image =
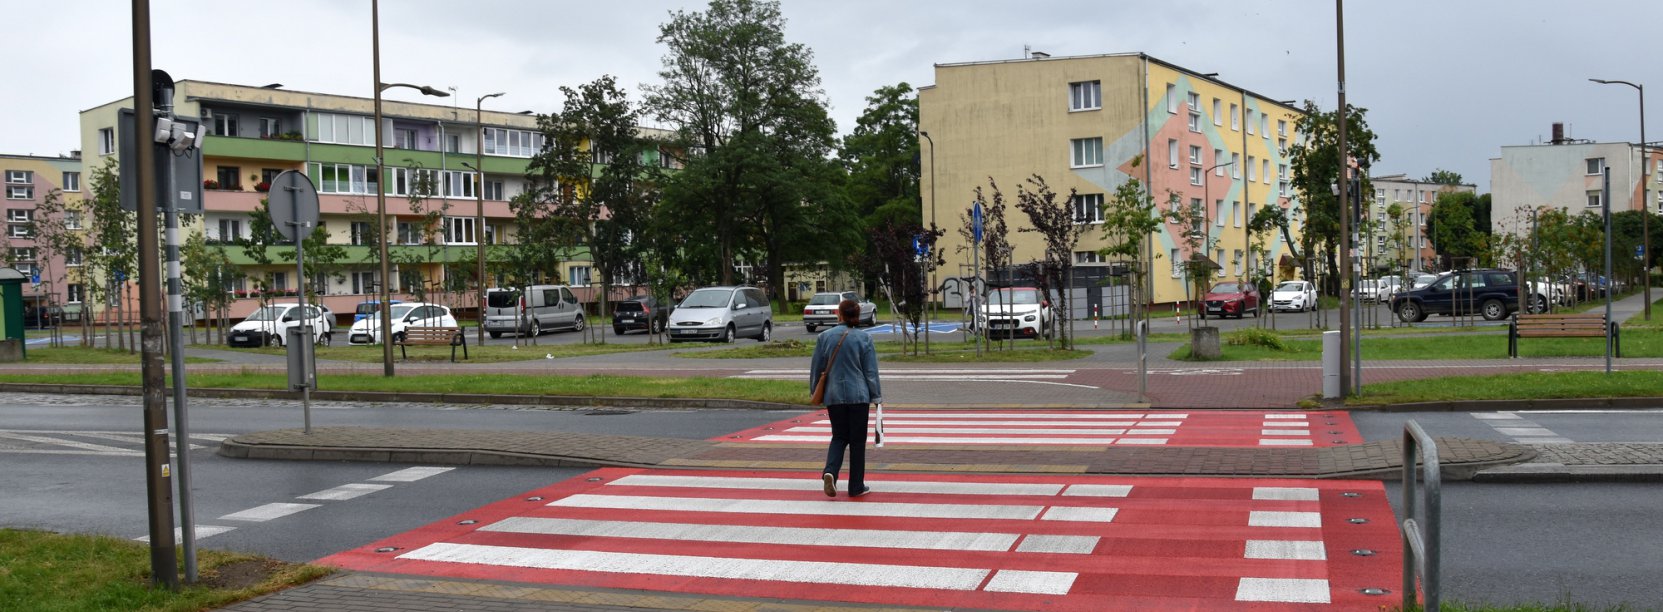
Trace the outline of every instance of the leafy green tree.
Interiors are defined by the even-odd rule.
[[[1076,221],[1074,208],[1078,195],[1075,189],[1070,189],[1066,197],[1060,198],[1041,176],[1036,174],[1028,178],[1025,185],[1019,185],[1016,207],[1028,217],[1029,225],[1019,228],[1019,232],[1039,233],[1044,240],[1045,248],[1040,264],[1042,269],[1039,282],[1043,295],[1050,295],[1049,289],[1057,290],[1059,299],[1051,324],[1061,349],[1073,349],[1073,342],[1068,332],[1068,322],[1072,313],[1070,301],[1074,252],[1087,226]]]
[[[1338,140],[1338,112],[1323,111],[1312,101],[1306,100],[1302,115],[1296,123],[1297,131],[1305,137],[1303,141],[1291,146],[1289,150],[1292,181],[1299,193],[1305,217],[1301,239],[1301,250],[1310,256],[1319,252],[1326,259],[1328,271],[1339,270],[1337,255],[1342,242],[1339,231],[1340,214],[1339,199],[1332,191],[1335,185],[1346,186],[1348,181],[1341,179]],[[1370,167],[1380,159],[1374,143],[1376,136],[1366,122],[1366,109],[1348,104],[1347,115],[1346,157],[1357,166],[1357,194],[1373,193],[1368,179]],[[1345,289],[1339,281],[1339,275],[1334,275],[1324,285],[1331,294]],[[1347,197],[1348,203],[1355,207],[1359,204],[1356,197]],[[1306,277],[1312,277],[1311,271],[1307,268]]]
[[[1104,241],[1110,245],[1100,251],[1103,255],[1137,261],[1130,285],[1132,293],[1131,304],[1138,312],[1133,312],[1132,319],[1145,318],[1148,300],[1143,294],[1147,277],[1152,273],[1153,259],[1160,256],[1146,248],[1151,238],[1164,222],[1158,205],[1144,185],[1137,178],[1127,178],[1104,203],[1102,228]],[[1140,154],[1132,160],[1131,166],[1134,170],[1145,161]]]
[[[843,139],[839,157],[848,175],[848,196],[870,230],[888,223],[922,223],[935,221],[923,219],[920,186],[921,160],[918,131],[918,104],[916,93],[908,83],[880,87],[867,98],[867,108],[858,119],[852,133]]]
[[[87,248],[84,254],[84,264],[89,280],[97,279],[103,282],[86,282],[83,287],[89,294],[84,298],[83,321],[90,325],[91,309],[86,307],[98,301],[113,301],[120,327],[116,332],[117,348],[127,350],[126,318],[124,289],[136,278],[137,250],[137,214],[123,210],[120,205],[118,172],[114,158],[108,158],[104,164],[95,169],[89,183],[91,197],[83,202],[89,218],[86,226]],[[105,308],[105,317],[107,328],[112,309]],[[85,345],[91,346],[90,338],[83,341]],[[137,350],[136,343],[131,350]]]
[[[1425,182],[1442,185],[1459,186],[1464,184],[1462,174],[1439,168],[1422,180]]]
[[[1477,197],[1469,192],[1445,192],[1438,195],[1428,216],[1428,238],[1439,257],[1452,259],[1452,265],[1460,266],[1459,260],[1478,257],[1483,249],[1480,234],[1474,227],[1473,208]]]

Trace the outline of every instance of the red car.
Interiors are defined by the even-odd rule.
[[[1215,284],[1203,297],[1204,306],[1200,312],[1203,319],[1212,316],[1241,318],[1249,312],[1258,317],[1261,311],[1260,295],[1253,283],[1228,281]]]

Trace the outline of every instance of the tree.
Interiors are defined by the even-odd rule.
[[[1210,222],[1205,203],[1196,200],[1186,207],[1177,193],[1169,193],[1170,207],[1167,212],[1166,221],[1184,228],[1181,237],[1184,247],[1179,253],[1188,252],[1189,256],[1182,264],[1187,284],[1187,294],[1195,306],[1198,316],[1189,319],[1192,328],[1206,314],[1199,302],[1206,292],[1216,271],[1221,269],[1221,265],[1213,261],[1210,256],[1221,238],[1208,231]]]
[[[124,290],[131,280],[136,282],[137,244],[137,226],[136,213],[123,210],[120,205],[118,172],[114,158],[109,158],[103,165],[95,169],[89,185],[91,197],[84,202],[90,218],[87,227],[87,239],[83,272],[88,274],[88,280],[99,279],[104,283],[88,282],[83,285],[88,294],[82,303],[91,304],[98,300],[113,300],[120,328],[116,332],[117,348],[128,351]],[[82,319],[90,330],[91,309],[83,307]],[[107,308],[105,314],[107,328],[111,309]],[[90,337],[82,343],[91,347]],[[135,342],[130,350],[138,349]]]
[[[691,269],[732,283],[736,260],[762,261],[770,277],[769,293],[777,293],[786,264],[854,251],[860,237],[838,195],[839,177],[828,162],[836,128],[827,113],[819,75],[808,47],[785,40],[779,2],[767,0],[713,0],[704,13],[673,12],[657,40],[668,48],[660,74],[663,84],[646,87],[646,102],[654,117],[677,127],[677,150],[686,168],[668,178],[657,219],[672,220],[678,236],[699,236],[698,240],[684,240],[683,251],[674,255]]]
[[[1440,168],[1435,170],[1422,181],[1439,185],[1460,186],[1464,184],[1462,175],[1458,173]]]
[[[1474,226],[1473,211],[1476,196],[1469,192],[1445,192],[1438,195],[1428,216],[1428,239],[1432,244],[1434,251],[1441,257],[1451,259],[1451,266],[1460,266],[1459,260],[1478,257],[1482,250],[1482,239]]]
[[[1297,130],[1305,139],[1289,148],[1294,187],[1299,191],[1305,217],[1299,250],[1307,254],[1307,278],[1312,276],[1308,257],[1320,252],[1326,260],[1328,270],[1339,270],[1337,256],[1341,243],[1339,231],[1339,200],[1332,190],[1334,185],[1345,185],[1346,181],[1341,180],[1338,143],[1337,111],[1323,111],[1312,101],[1306,100],[1302,115],[1296,123]],[[1366,123],[1366,109],[1349,104],[1346,110],[1347,128],[1347,158],[1357,166],[1357,179],[1353,188],[1356,194],[1372,193],[1368,178],[1372,164],[1381,159],[1374,145],[1375,135]],[[1331,293],[1336,294],[1343,289],[1336,275],[1322,285]],[[1346,200],[1353,206],[1358,205],[1358,198],[1353,196]]]
[[[1131,285],[1133,297],[1130,301],[1134,309],[1146,309],[1148,301],[1142,294],[1146,278],[1150,275],[1157,255],[1152,252],[1145,259],[1146,245],[1163,223],[1163,217],[1153,197],[1137,178],[1128,178],[1105,203],[1103,210],[1103,237],[1109,245],[1101,251],[1104,255],[1120,257],[1138,262]],[[1131,168],[1135,169],[1144,162],[1141,154],[1131,160]],[[1132,318],[1141,320],[1147,315],[1146,311],[1133,314]]]
[[[920,186],[921,165],[918,126],[918,103],[916,94],[909,84],[903,82],[892,86],[883,86],[866,98],[867,108],[857,120],[853,132],[843,139],[839,157],[848,177],[847,197],[871,230],[889,223],[924,223]]]
[[[70,223],[80,215],[79,206],[66,200],[61,189],[52,189],[37,205],[28,225],[27,230],[36,251],[37,260],[45,265],[39,272],[47,290],[48,301],[55,295],[54,289],[62,290],[69,275],[69,270],[52,270],[50,263],[53,259],[64,258],[67,262],[72,257],[79,258],[84,246],[79,233],[71,230],[78,222]],[[49,339],[50,346],[62,346],[62,335],[59,326],[54,325]],[[9,243],[0,242],[0,252],[8,252]],[[38,306],[55,306],[50,303]]]
[[[869,272],[878,279],[894,310],[906,324],[902,326],[901,335],[904,343],[910,342],[913,354],[917,354],[918,345],[915,331],[921,322],[929,296],[925,282],[936,268],[945,263],[942,251],[934,247],[942,233],[939,229],[927,229],[916,223],[899,224],[888,223],[873,231],[871,236],[873,249],[867,253],[866,264]],[[917,250],[921,246],[925,250],[921,256]]]
[[[1042,290],[1056,288],[1059,298],[1051,323],[1060,348],[1067,350],[1074,348],[1068,332],[1068,322],[1072,313],[1070,299],[1074,251],[1087,225],[1076,218],[1074,209],[1078,199],[1077,191],[1071,188],[1065,199],[1060,199],[1042,177],[1036,174],[1028,178],[1025,186],[1019,184],[1017,208],[1027,216],[1030,225],[1019,228],[1019,232],[1037,232],[1044,238],[1045,248],[1041,264],[1040,285]]]

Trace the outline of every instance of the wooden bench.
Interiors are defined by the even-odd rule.
[[[1519,313],[1509,324],[1508,348],[1510,357],[1518,358],[1518,338],[1535,337],[1605,337],[1607,324],[1604,314],[1529,314]],[[1620,326],[1611,322],[1610,326],[1614,357],[1620,357]]]
[[[459,327],[412,327],[405,328],[402,333],[402,337],[397,340],[403,359],[408,360],[406,346],[451,346],[451,361],[456,362],[456,347],[462,347],[464,360],[468,358],[466,336]]]

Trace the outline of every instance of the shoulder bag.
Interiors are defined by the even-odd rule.
[[[817,380],[811,399],[812,405],[823,405],[828,379],[828,377],[843,342],[846,338],[850,330],[846,328],[833,351],[824,370],[820,374]]]

